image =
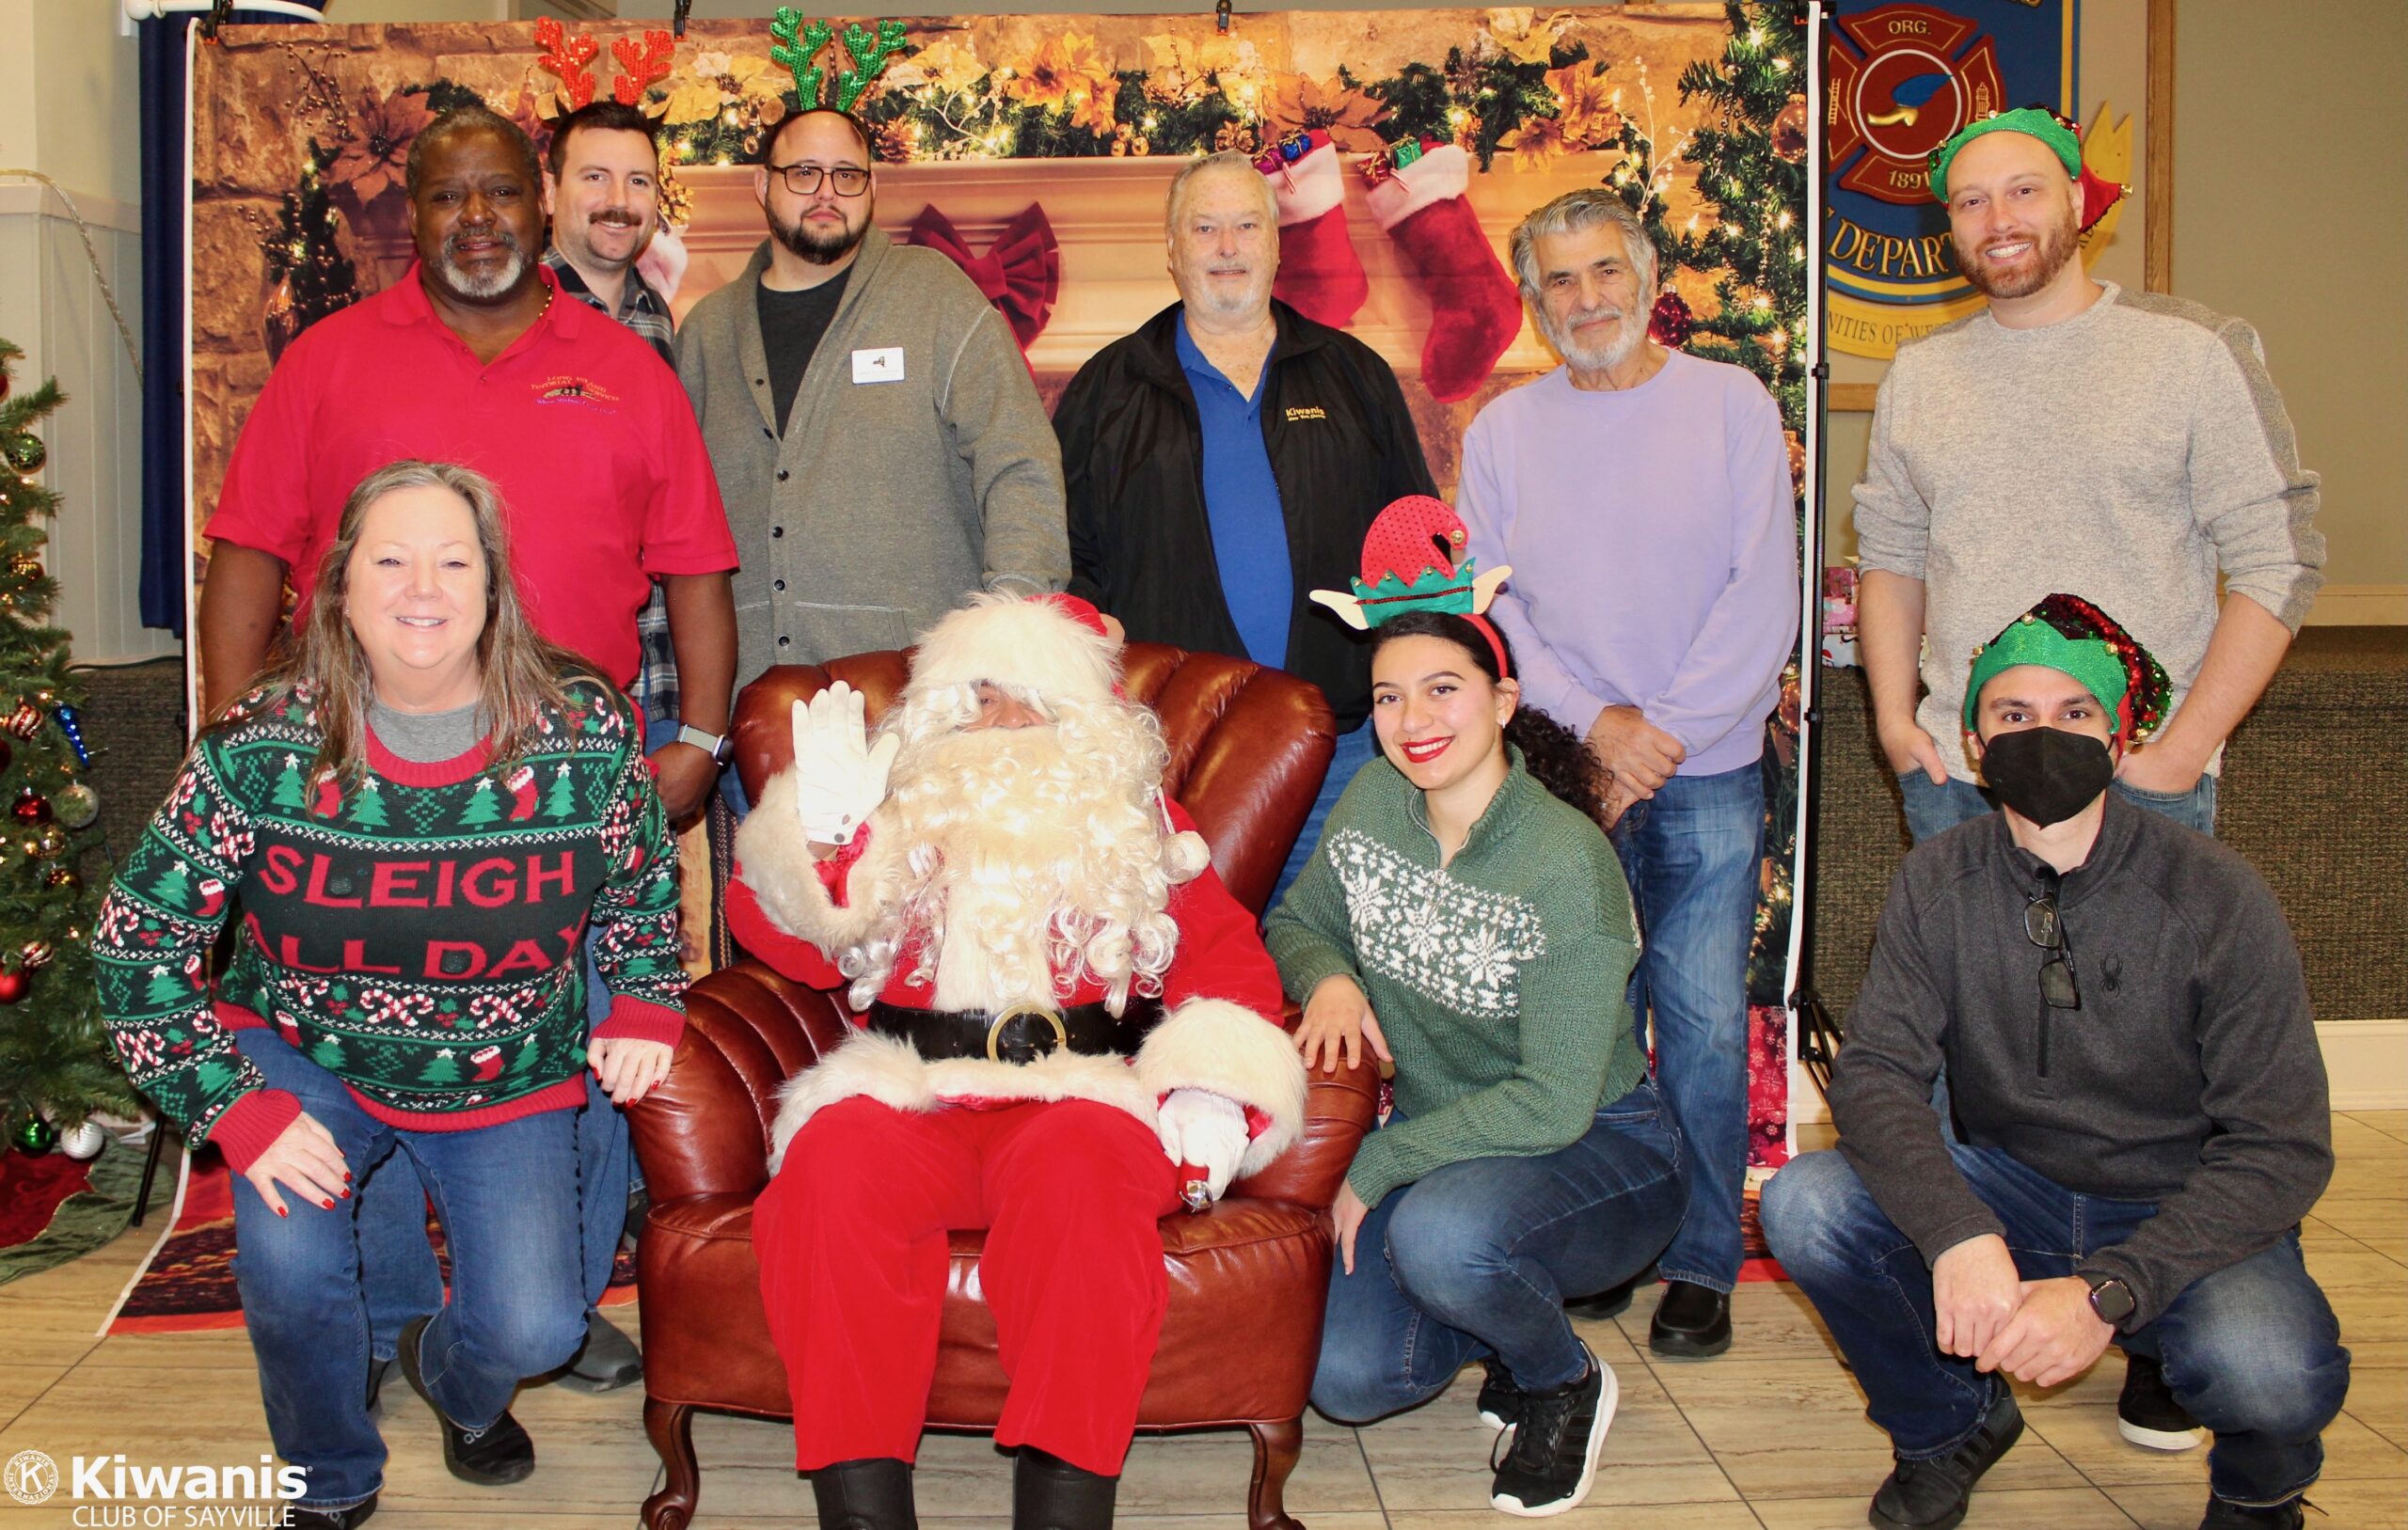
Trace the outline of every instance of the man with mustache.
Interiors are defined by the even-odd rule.
[[[2114,1344],[2161,1368],[2174,1400],[2214,1432],[2203,1530],[2297,1530],[2322,1460],[2321,1432],[2342,1409],[2351,1368],[2331,1307],[2303,1262],[2298,1227],[2332,1174],[2328,1088],[2299,954],[2271,889],[2238,854],[2110,790],[2120,762],[2164,719],[2171,702],[2167,672],[2132,636],[2088,600],[2053,592],[1975,650],[1956,724],[2002,807],[1920,844],[1907,857],[1883,908],[1870,970],[1850,1014],[1830,1096],[1840,1146],[1794,1159],[1767,1183],[1761,1210],[1770,1249],[1821,1313],[1894,1447],[1895,1468],[1872,1499],[1868,1521],[1880,1530],[1944,1530],[1965,1520],[1973,1485],[2015,1443],[2024,1426],[2006,1377],[2046,1389],[2072,1380]],[[1931,1102],[1944,1068],[1946,1117]]]
[[[789,1377],[799,1468],[810,1472],[822,1530],[911,1530],[912,1468],[935,1369],[950,1229],[986,1229],[979,1276],[1010,1383],[995,1442],[1017,1451],[1011,1522],[1020,1530],[1105,1530],[1168,1297],[1158,1219],[1267,1164],[1300,1130],[1305,1083],[1300,1059],[1279,1026],[1280,982],[1249,916],[1222,886],[1186,816],[1161,795],[1165,746],[1153,714],[1121,696],[1119,635],[1084,600],[983,595],[920,638],[906,686],[871,735],[862,698],[841,683],[794,709],[795,754],[739,832],[729,924],[745,948],[799,983],[845,990],[858,1029],[784,1090],[753,1226],[768,1327]]]
[[[1272,298],[1279,260],[1279,215],[1272,181],[1286,171],[1277,150],[1257,162],[1228,150],[1190,163],[1172,182],[1166,211],[1167,263],[1180,300],[1089,359],[1054,411],[1069,502],[1073,590],[1124,621],[1132,639],[1246,657],[1320,686],[1340,728],[1336,755],[1274,891],[1274,904],[1302,868],[1339,794],[1377,750],[1370,725],[1370,645],[1309,601],[1312,589],[1346,589],[1372,518],[1396,497],[1435,494],[1408,407],[1392,371],[1369,346]]]
[[[1514,644],[1527,699],[1582,735],[1611,778],[1605,806],[1646,936],[1630,999],[1642,1026],[1652,1017],[1657,1081],[1682,1134],[1692,1175],[1687,1219],[1658,1265],[1667,1286],[1651,1325],[1651,1349],[1671,1358],[1719,1355],[1731,1342],[1729,1298],[1742,1261],[1740,1202],[1748,1154],[1747,959],[1763,850],[1765,720],[1779,702],[1782,671],[1797,642],[1799,601],[1794,490],[1779,408],[1751,373],[1656,345],[1647,332],[1659,277],[1656,247],[1613,190],[1572,191],[1530,213],[1513,232],[1511,250],[1525,303],[1563,366],[1486,404],[1465,435],[1461,512],[1481,564],[1515,569],[1491,610]]]
[[[785,118],[768,138],[752,181],[769,232],[737,278],[705,296],[689,314],[678,341],[678,371],[708,444],[744,561],[735,579],[738,676],[747,681],[774,664],[816,662],[855,652],[898,648],[973,591],[1056,591],[1069,576],[1059,455],[1026,363],[1006,323],[954,263],[937,252],[902,246],[875,227],[876,174],[866,132],[850,115],[816,105]]]
[[[282,356],[238,437],[208,535],[214,540],[198,617],[206,712],[241,693],[280,634],[287,579],[304,604],[350,488],[374,469],[408,457],[462,462],[496,481],[508,510],[518,591],[539,633],[583,656],[602,679],[628,688],[640,673],[639,618],[658,581],[670,618],[683,729],[650,756],[661,797],[674,819],[691,819],[713,789],[727,746],[735,652],[729,573],[737,560],[701,436],[672,371],[643,339],[578,301],[560,302],[562,276],[542,260],[544,181],[531,143],[511,120],[475,104],[445,113],[413,140],[405,173],[419,261],[400,282],[313,325]],[[388,1170],[362,1188],[361,1236],[385,1240],[370,1294],[375,1358],[388,1362],[404,1320],[441,1305],[440,1279],[424,1237],[423,1197],[408,1169]],[[631,1160],[623,1119],[596,1085],[579,1129],[580,1171],[592,1213],[586,1251],[588,1301],[599,1301],[625,1218]],[[641,1374],[635,1348],[596,1312],[568,1380],[594,1390],[625,1384]]]
[[[1963,701],[1962,653],[2052,588],[2080,587],[2115,609],[2165,662],[2176,690],[2167,728],[2121,762],[2115,787],[2128,798],[2212,833],[2223,742],[2264,690],[2321,584],[2325,539],[2313,528],[2319,478],[2300,466],[2293,432],[2251,327],[2179,299],[2092,279],[2079,258],[2080,234],[2119,194],[2083,171],[2077,131],[2044,108],[2025,107],[1972,122],[1933,153],[1929,189],[1948,208],[1953,249],[1968,280],[1988,299],[1987,308],[1901,348],[1881,386],[1854,514],[1861,559],[1860,640],[1881,749],[1901,781],[1908,828],[1918,842],[1988,810],[1952,723]]]

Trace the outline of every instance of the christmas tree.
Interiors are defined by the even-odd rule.
[[[261,229],[260,244],[273,285],[266,311],[266,337],[273,361],[290,341],[319,320],[359,300],[356,274],[353,262],[343,255],[338,240],[339,222],[322,177],[335,151],[319,149],[313,139],[298,187],[283,195],[274,229]]]
[[[97,797],[82,778],[87,760],[76,708],[81,697],[69,673],[69,634],[44,623],[57,591],[43,568],[44,521],[59,510],[58,496],[37,482],[47,450],[32,429],[64,402],[54,380],[12,397],[9,371],[21,350],[0,339],[0,797],[12,805],[0,838],[0,1126],[10,1144],[37,1150],[49,1146],[54,1128],[76,1128],[96,1109],[133,1114],[138,1104],[107,1040],[99,1010],[88,940],[105,877],[85,881],[79,853],[100,809]]]
[[[1678,81],[1683,101],[1703,100],[1710,113],[1685,147],[1700,193],[1715,211],[1713,226],[1703,232],[1686,229],[1669,244],[1670,263],[1711,276],[1719,306],[1711,315],[1694,316],[1668,288],[1656,314],[1658,335],[1698,355],[1744,367],[1762,381],[1781,407],[1801,516],[1808,283],[1814,268],[1805,244],[1808,135],[1815,127],[1805,98],[1805,20],[1795,0],[1725,0],[1729,38],[1719,61],[1691,63]],[[1771,867],[1756,914],[1749,965],[1751,1003],[1783,1002],[1797,809],[1797,681],[1795,661],[1783,681],[1782,706],[1770,723],[1772,748],[1766,754],[1767,810],[1766,857]]]

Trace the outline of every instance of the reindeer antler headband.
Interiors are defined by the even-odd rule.
[[[768,53],[772,62],[789,70],[795,82],[800,110],[808,111],[826,105],[848,114],[905,43],[908,28],[903,21],[892,19],[879,21],[874,30],[856,24],[847,24],[840,37],[852,66],[836,71],[832,97],[822,93],[828,71],[814,61],[838,35],[832,23],[818,19],[805,20],[794,7],[782,5],[775,13],[769,29],[776,41]]]

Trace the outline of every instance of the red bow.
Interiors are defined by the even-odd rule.
[[[1008,222],[984,256],[973,256],[948,217],[932,204],[923,209],[907,235],[907,244],[934,249],[954,261],[1007,320],[1023,353],[1046,326],[1060,286],[1060,252],[1041,205],[1033,203]]]

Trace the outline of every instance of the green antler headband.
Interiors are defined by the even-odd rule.
[[[779,7],[768,28],[776,41],[768,53],[772,62],[789,70],[795,82],[800,109],[807,111],[826,105],[848,114],[907,41],[907,25],[898,19],[878,21],[874,29],[851,23],[843,27],[842,41],[852,64],[836,71],[832,99],[823,92],[828,71],[814,60],[838,35],[832,23],[818,19],[805,20],[794,7]]]

